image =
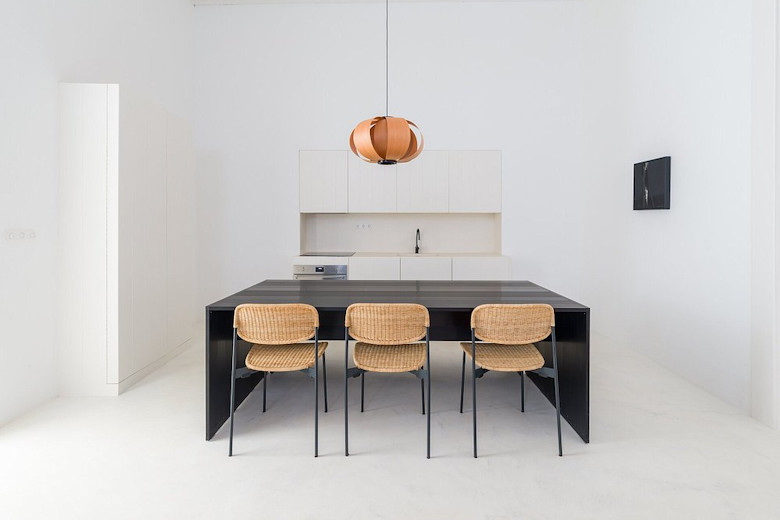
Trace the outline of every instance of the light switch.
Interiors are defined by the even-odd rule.
[[[25,241],[29,241],[35,239],[37,235],[34,229],[11,229],[5,231],[4,235],[7,241],[11,241],[20,242]]]

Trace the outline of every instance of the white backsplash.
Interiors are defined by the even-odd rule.
[[[478,253],[501,254],[501,215],[492,213],[446,214],[364,214],[301,214],[301,252],[344,251],[390,253],[414,252],[415,242],[415,232],[419,227],[421,234],[420,253]]]

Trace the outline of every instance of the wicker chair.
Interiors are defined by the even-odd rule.
[[[377,372],[392,373],[409,372],[420,379],[422,394],[422,413],[425,414],[425,381],[428,387],[427,448],[427,458],[430,458],[430,378],[429,313],[425,307],[417,304],[390,304],[358,303],[349,306],[346,311],[345,322],[345,455],[349,456],[348,431],[348,379],[361,376],[361,413],[364,406],[365,380],[365,372]],[[356,367],[349,368],[349,337],[356,339],[353,356]]]
[[[233,439],[236,380],[257,372],[262,372],[263,380],[263,413],[266,408],[266,392],[268,375],[273,372],[300,371],[314,379],[315,410],[315,440],[314,455],[318,457],[319,360],[322,356],[322,362],[325,409],[327,413],[327,381],[325,363],[325,353],[328,343],[318,340],[319,318],[317,310],[312,306],[304,304],[244,304],[236,307],[234,317],[230,414],[230,432],[229,457],[233,451]],[[245,360],[246,368],[237,369],[237,338],[253,344]],[[313,337],[315,342],[306,342]]]
[[[521,378],[521,412],[524,412],[524,373],[529,372],[554,379],[558,437],[558,454],[562,457],[562,449],[560,419],[560,401],[558,379],[557,349],[555,331],[555,317],[553,308],[545,304],[517,305],[505,304],[491,304],[480,306],[474,309],[471,316],[471,342],[460,343],[463,351],[460,406],[460,412],[463,413],[463,403],[466,355],[472,359],[473,448],[473,456],[477,458],[476,380],[490,371],[517,372]],[[545,360],[534,344],[550,336],[552,343],[552,368],[545,367]]]

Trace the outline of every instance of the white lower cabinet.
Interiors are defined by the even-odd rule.
[[[348,259],[348,276],[349,280],[509,280],[511,276],[511,261],[509,257],[501,256],[402,256],[386,255],[384,256],[353,256]],[[343,257],[302,256],[293,258],[293,264],[319,265],[344,264],[347,259]]]
[[[364,257],[354,256],[349,258],[348,279],[353,280],[400,280],[400,258],[396,256],[378,257]]]
[[[509,257],[501,256],[490,256],[486,257],[452,257],[452,280],[508,280],[511,276],[511,262]]]
[[[452,280],[452,257],[444,257],[432,256],[430,257],[401,257],[400,268],[401,280]]]

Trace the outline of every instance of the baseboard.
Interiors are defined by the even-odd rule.
[[[188,347],[192,344],[194,338],[190,338],[157,360],[151,363],[145,367],[137,371],[119,382],[118,387],[118,394],[122,393],[147,376],[166,364],[184,351]]]
[[[81,382],[61,384],[57,397],[112,397],[119,395],[119,385],[115,383],[92,382],[88,383],[81,381]]]

